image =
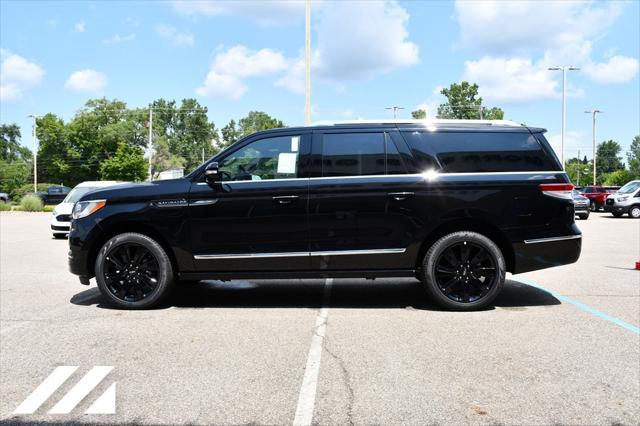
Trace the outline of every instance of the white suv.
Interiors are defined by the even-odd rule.
[[[621,217],[623,214],[628,213],[630,217],[638,219],[640,216],[640,180],[635,180],[627,183],[615,193],[608,196],[604,206],[605,211],[610,212],[616,217]]]
[[[70,229],[71,216],[74,204],[78,200],[85,194],[95,189],[114,185],[120,182],[116,181],[87,181],[79,184],[73,188],[62,202],[56,206],[52,213],[51,224],[51,230],[54,238],[65,238]]]

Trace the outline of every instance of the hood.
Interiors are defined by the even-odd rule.
[[[79,201],[96,200],[106,200],[113,203],[139,201],[147,201],[166,198],[186,198],[191,184],[190,180],[183,178],[164,180],[136,183],[127,183],[115,185],[92,191],[84,195]]]
[[[72,213],[73,207],[75,203],[59,203],[54,209],[53,211],[54,215],[58,215],[63,214],[69,215]]]

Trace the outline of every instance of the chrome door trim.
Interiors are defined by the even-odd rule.
[[[567,236],[554,237],[546,238],[534,239],[524,240],[525,245],[526,244],[530,244],[543,243],[561,241],[577,239],[581,239],[583,235],[571,235]]]
[[[401,254],[406,252],[406,248],[394,248],[390,249],[351,250],[327,251],[301,252],[260,253],[255,253],[221,254],[204,254],[194,255],[194,260],[211,260],[234,259],[248,259],[271,258],[294,257],[340,256],[345,255],[368,255],[391,254]]]
[[[188,205],[191,206],[197,206],[212,205],[216,203],[217,203],[218,199],[217,198],[215,199],[205,199],[190,201]]]

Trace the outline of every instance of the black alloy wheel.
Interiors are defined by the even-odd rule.
[[[490,304],[500,292],[504,284],[506,267],[502,253],[495,243],[484,235],[469,231],[460,231],[442,237],[432,245],[425,255],[421,272],[421,278],[426,288],[437,303],[447,308],[457,310],[471,310],[480,309]]]
[[[467,241],[463,241],[448,246],[439,257],[436,262],[435,276],[438,287],[445,296],[456,302],[469,303],[477,301],[486,295],[496,282],[497,272],[495,262],[487,250],[483,247]]]
[[[95,274],[99,289],[113,306],[128,309],[142,309],[151,307],[157,304],[168,292],[173,283],[173,270],[171,262],[165,251],[156,241],[146,235],[135,233],[124,233],[115,236],[106,242],[98,253],[95,265]]]
[[[159,266],[158,261],[148,249],[141,245],[133,243],[124,243],[110,249],[105,258],[104,277],[109,291],[120,300],[127,302],[137,302],[149,296],[157,287],[159,275]]]

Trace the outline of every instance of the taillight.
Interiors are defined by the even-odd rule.
[[[542,193],[545,195],[563,199],[572,200],[572,191],[575,185],[563,183],[554,183],[552,184],[540,184],[539,187]]]

